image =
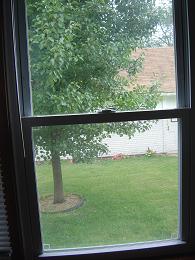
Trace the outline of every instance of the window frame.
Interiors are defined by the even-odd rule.
[[[130,257],[139,258],[146,256],[154,256],[193,252],[193,247],[195,244],[195,224],[193,218],[195,215],[195,208],[192,199],[195,195],[193,187],[194,177],[192,173],[195,168],[190,157],[192,148],[191,140],[195,139],[191,129],[192,125],[190,120],[195,112],[192,113],[193,96],[191,94],[190,84],[191,76],[189,72],[189,48],[188,35],[190,26],[187,11],[192,0],[174,0],[176,40],[176,61],[178,85],[178,105],[183,108],[167,110],[144,111],[128,112],[120,112],[105,114],[83,114],[31,117],[31,106],[28,105],[31,101],[29,77],[28,54],[25,10],[25,5],[24,0],[4,0],[4,19],[6,26],[5,43],[7,80],[10,123],[12,131],[13,147],[15,162],[16,181],[18,202],[18,207],[20,212],[21,228],[21,232],[23,240],[23,249],[25,257],[29,260],[40,259],[67,259],[71,258],[80,259],[95,257],[119,259],[126,259]],[[180,133],[180,170],[182,173],[180,176],[181,189],[179,201],[181,205],[181,223],[180,240],[167,240],[132,244],[131,246],[123,245],[108,246],[97,248],[60,251],[47,252],[43,252],[41,241],[41,237],[40,224],[38,214],[38,208],[36,184],[36,180],[34,171],[31,130],[33,126],[59,125],[85,123],[113,122],[143,120],[162,119],[179,118],[181,123],[179,131]],[[28,174],[26,169],[29,169]]]
[[[32,134],[32,127],[42,126],[84,124],[88,124],[112,122],[120,122],[129,121],[148,120],[178,118],[180,122],[179,129],[181,139],[188,135],[187,126],[189,122],[188,118],[189,112],[188,107],[183,109],[178,109],[159,111],[124,112],[119,112],[111,114],[81,114],[49,116],[24,117],[22,118],[23,132],[23,136],[25,145],[26,161],[26,167],[29,171],[28,182],[28,188],[31,206],[30,209],[30,215],[33,216],[31,220],[32,226],[33,226],[32,233],[33,242],[35,247],[39,252],[43,250],[42,248],[41,239],[39,216],[38,202],[36,186],[36,178],[34,166],[34,162]],[[190,213],[186,203],[181,207],[183,201],[189,201],[188,182],[187,184],[188,176],[187,177],[189,163],[187,163],[189,144],[188,139],[186,139],[185,145],[180,145],[180,156],[185,157],[185,164],[180,164],[180,170],[186,174],[181,175],[179,182],[183,183],[181,192],[180,193],[179,202],[180,206],[179,213],[181,223],[180,224],[181,229],[180,234],[181,240],[172,240],[156,241],[141,243],[129,244],[129,247],[126,245],[120,245],[108,246],[94,247],[90,249],[80,249],[70,250],[68,249],[63,252],[62,250],[53,250],[53,252],[44,252],[42,257],[53,256],[57,253],[59,255],[64,256],[88,254],[95,252],[97,254],[104,253],[106,257],[107,254],[115,251],[120,251],[121,253],[129,249],[128,252],[131,253],[137,249],[138,250],[149,248],[165,246],[169,245],[169,247],[179,246],[188,245],[183,241],[187,241],[189,226],[190,223],[188,218]]]

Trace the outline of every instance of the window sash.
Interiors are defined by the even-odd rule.
[[[28,178],[27,187],[29,194],[30,213],[32,226],[32,236],[36,252],[43,253],[38,203],[37,191],[33,149],[32,134],[32,128],[38,126],[66,125],[81,124],[115,122],[127,121],[148,120],[178,118],[180,122],[179,127],[179,159],[180,163],[179,168],[179,182],[180,192],[178,200],[179,200],[179,236],[178,240],[157,241],[141,243],[129,244],[129,246],[125,245],[94,247],[89,249],[63,250],[52,250],[54,253],[45,253],[42,255],[55,255],[56,252],[62,255],[73,255],[71,254],[80,255],[94,253],[99,254],[102,252],[106,253],[110,252],[114,253],[120,251],[120,252],[128,250],[130,255],[137,249],[155,248],[168,247],[172,248],[180,246],[186,248],[189,237],[190,225],[189,197],[190,199],[189,180],[189,144],[190,146],[189,137],[189,117],[190,109],[182,109],[159,111],[122,112],[103,114],[87,114],[56,116],[30,117],[22,118],[24,144],[26,169],[28,169]],[[184,143],[180,141],[184,139]]]
[[[189,70],[189,60],[188,56],[189,47],[188,41],[189,35],[188,37],[187,4],[188,0],[172,0],[173,4],[173,22],[175,37],[174,45],[175,53],[175,61],[176,83],[177,107],[180,108],[185,108],[190,107],[191,103],[190,97]],[[16,46],[16,50],[19,56],[19,60],[17,65],[19,85],[19,90],[20,112],[22,117],[32,117],[32,100],[30,78],[29,74],[28,35],[27,30],[28,30],[26,13],[25,0],[16,0],[14,3],[15,18],[16,24],[16,39],[17,37]]]
[[[26,126],[33,126],[31,127],[40,126],[60,125],[77,124],[101,123],[110,122],[134,121],[145,120],[161,119],[182,117],[183,119],[187,115],[190,110],[188,107],[183,109],[158,110],[140,111],[130,111],[118,112],[98,113],[78,114],[56,115],[46,116],[26,117],[22,117],[22,123]]]

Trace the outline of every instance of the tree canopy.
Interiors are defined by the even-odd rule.
[[[158,23],[155,31],[150,38],[146,40],[145,45],[147,47],[170,47],[174,45],[174,36],[173,19],[173,15],[172,0],[158,0],[158,15],[159,13],[158,19]]]
[[[153,0],[141,1],[114,1],[106,0],[71,1],[49,0],[42,0],[40,1],[34,1],[28,5],[29,15],[29,30],[31,69],[34,114],[51,114],[83,112],[90,112],[106,106],[113,106],[120,110],[131,110],[148,108],[152,108],[156,106],[156,102],[152,102],[151,94],[145,91],[140,102],[140,91],[136,96],[136,91],[132,92],[123,87],[129,85],[129,80],[125,80],[117,74],[121,70],[127,70],[129,74],[129,79],[132,81],[141,66],[141,57],[136,60],[132,58],[132,53],[137,47],[141,47],[141,40],[150,36],[158,22],[158,17]],[[147,103],[148,94],[150,95],[151,103]]]
[[[33,109],[35,115],[62,114],[90,112],[94,112],[98,109],[112,106],[117,110],[133,110],[154,109],[159,101],[159,86],[158,82],[152,82],[150,86],[141,86],[136,83],[136,75],[142,67],[143,55],[135,59],[132,54],[136,49],[142,47],[143,39],[147,39],[153,34],[158,23],[159,12],[154,0],[133,1],[129,0],[35,0],[27,0],[29,36],[29,45]],[[42,148],[42,158],[51,158],[69,155],[76,161],[87,160],[107,152],[107,146],[101,141],[106,137],[110,137],[113,132],[122,135],[128,135],[130,139],[136,132],[140,132],[150,128],[151,124],[146,122],[116,123],[89,125],[40,127],[34,130],[34,137],[37,150]],[[118,73],[122,70],[128,71],[128,77],[123,77]],[[133,88],[129,89],[130,83]]]

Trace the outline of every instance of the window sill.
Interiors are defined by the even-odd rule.
[[[183,254],[189,252],[189,246],[186,242],[178,240],[167,240],[165,241],[159,241],[144,243],[127,244],[123,245],[117,245],[85,248],[73,249],[58,250],[48,251],[38,256],[36,259],[52,260],[59,259],[92,259],[96,258],[101,257],[101,260],[109,258],[114,259],[127,259],[130,257],[136,258],[145,256],[150,257],[159,255],[163,256],[168,255],[178,255],[179,253]]]

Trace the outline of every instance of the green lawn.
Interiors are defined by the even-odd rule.
[[[64,191],[78,194],[85,198],[85,202],[83,206],[73,211],[66,213],[41,213],[41,219],[43,238],[43,243],[50,244],[51,248],[64,248],[112,244],[165,239],[176,238],[178,227],[178,162],[177,157],[171,156],[154,156],[150,158],[143,156],[139,156],[118,161],[108,160],[102,160],[89,164],[72,164],[68,162],[62,161],[62,166],[64,186]],[[53,190],[51,164],[47,162],[36,166],[37,173],[39,196],[44,196],[52,194]]]

